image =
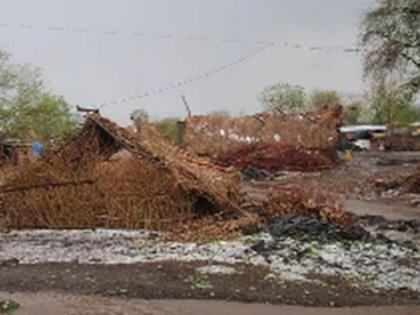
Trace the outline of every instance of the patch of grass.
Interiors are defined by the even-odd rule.
[[[308,258],[315,259],[319,258],[319,255],[313,248],[309,247],[305,252],[304,256]]]
[[[261,240],[263,237],[264,233],[263,231],[259,231],[259,232],[252,234],[251,237],[252,240]]]
[[[417,247],[413,242],[409,241],[406,241],[402,243],[401,246],[411,251],[412,252],[418,252],[418,248]]]
[[[338,247],[342,247],[344,243],[342,240],[338,239],[337,239],[332,243]]]
[[[217,239],[212,239],[208,241],[207,244],[210,245],[217,245],[221,243],[221,241]]]
[[[161,135],[163,137],[172,143],[176,145],[180,145],[180,132],[178,126],[178,118],[170,117],[169,117],[156,122],[155,125],[157,130]]]
[[[316,239],[311,235],[306,233],[302,233],[297,236],[297,239],[302,242],[306,242],[308,243],[313,241]]]
[[[345,277],[346,280],[352,284],[356,284],[361,282],[361,279],[355,275],[353,274],[347,274]]]
[[[0,301],[0,313],[11,313],[19,309],[20,305],[17,303],[13,301],[9,300],[4,300],[6,301]]]
[[[363,242],[359,240],[356,240],[352,242],[353,245],[359,249],[362,249],[363,245]]]
[[[213,285],[206,279],[202,277],[198,277],[190,279],[191,285],[191,289],[198,290],[209,290],[213,288]]]

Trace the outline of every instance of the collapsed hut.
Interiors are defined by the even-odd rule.
[[[234,214],[239,211],[240,195],[236,176],[231,170],[215,166],[206,160],[187,153],[165,142],[150,125],[144,125],[139,133],[132,133],[97,114],[89,114],[81,132],[67,140],[58,150],[48,152],[44,158],[29,165],[24,170],[14,170],[6,176],[6,181],[3,187],[4,206],[6,210],[8,223],[15,228],[52,227],[59,228],[104,227],[166,229],[175,223],[199,216],[218,213],[222,215]]]
[[[80,132],[66,140],[60,148],[47,152],[45,156],[20,168],[13,168],[7,172],[1,191],[6,217],[6,225],[10,228],[90,228],[94,227],[167,230],[185,240],[202,239],[229,238],[246,229],[258,227],[267,217],[271,218],[291,211],[303,213],[313,217],[348,223],[352,218],[343,211],[339,204],[323,203],[304,191],[293,188],[283,191],[279,190],[272,196],[258,200],[241,189],[238,175],[233,169],[215,165],[206,159],[166,142],[151,125],[144,124],[137,133],[123,128],[96,113],[90,113]]]
[[[334,162],[337,158],[339,135],[337,128],[342,124],[342,107],[337,105],[322,110],[300,114],[266,113],[242,117],[194,116],[186,119],[183,130],[182,139],[182,145],[200,156],[210,157],[214,162],[222,165],[249,166],[266,169],[270,171],[283,170],[291,170],[304,171],[319,170],[332,167]]]

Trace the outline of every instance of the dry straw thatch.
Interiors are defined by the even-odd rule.
[[[336,165],[329,158],[317,151],[293,146],[274,143],[267,144],[261,143],[254,143],[256,144],[244,145],[242,147],[236,148],[229,152],[219,155],[215,160],[216,164],[227,166],[234,166],[242,169],[249,167],[266,170],[271,172],[282,171],[290,171],[313,172],[332,168]]]
[[[241,197],[235,175],[230,170],[212,165],[207,160],[195,157],[167,143],[159,137],[152,127],[145,125],[139,134],[133,134],[97,114],[90,114],[82,132],[67,141],[59,150],[49,153],[46,157],[18,171],[14,170],[7,176],[3,192],[8,223],[15,228],[46,227],[64,228],[81,227],[154,228],[168,228],[178,221],[183,221],[196,216],[223,210],[223,215],[229,215],[238,212]]]
[[[190,240],[234,237],[239,231],[260,225],[266,218],[293,211],[346,223],[350,220],[341,207],[327,203],[299,190],[279,191],[261,204],[252,197],[242,192],[237,174],[233,169],[218,166],[168,143],[159,136],[152,126],[144,125],[138,133],[131,132],[96,114],[89,114],[81,132],[69,139],[57,150],[48,152],[45,157],[20,169],[13,169],[7,173],[2,190],[7,226],[13,228],[87,228],[98,227],[155,229],[171,231],[180,239]]]

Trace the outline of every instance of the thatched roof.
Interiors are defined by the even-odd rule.
[[[164,140],[151,125],[145,124],[138,133],[134,133],[97,114],[90,114],[87,118],[86,126],[96,125],[102,132],[106,134],[114,140],[116,144],[130,152],[134,157],[151,164],[157,168],[171,173],[179,186],[184,190],[186,194],[204,198],[221,211],[235,211],[239,210],[240,203],[239,184],[234,171],[230,169],[217,166],[211,163],[206,159],[198,157],[175,146]]]

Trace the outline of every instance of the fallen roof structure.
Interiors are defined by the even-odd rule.
[[[95,113],[88,115],[87,120],[81,132],[64,143],[60,149],[50,153],[43,159],[18,172],[14,171],[7,177],[3,190],[5,203],[10,224],[15,227],[87,227],[102,226],[136,228],[163,228],[172,224],[171,219],[183,220],[198,213],[219,212],[226,214],[236,213],[240,211],[241,196],[236,175],[231,170],[213,165],[206,160],[187,153],[165,142],[151,126],[145,125],[139,134],[132,133]],[[112,159],[121,149],[129,153],[126,157]]]
[[[343,126],[339,128],[339,129],[341,133],[352,133],[364,131],[368,131],[383,132],[387,131],[387,126],[383,125],[351,125],[347,126]]]
[[[240,201],[238,190],[236,175],[232,170],[216,166],[207,160],[190,154],[186,151],[181,150],[165,141],[156,131],[152,126],[146,125],[141,129],[139,134],[132,134],[126,129],[120,127],[109,120],[96,114],[89,117],[93,122],[110,136],[123,148],[130,152],[135,158],[139,158],[143,162],[147,162],[157,168],[170,173],[174,178],[181,189],[189,196],[197,199],[198,202],[204,199],[216,208],[228,211],[234,211],[239,209]]]
[[[81,131],[64,142],[59,149],[47,153],[45,157],[20,169],[11,169],[6,175],[5,182],[1,189],[6,215],[7,226],[13,228],[88,228],[101,227],[124,228],[140,228],[172,231],[183,239],[198,239],[227,238],[250,226],[257,226],[267,217],[295,211],[348,224],[352,219],[337,205],[318,203],[311,194],[296,190],[276,193],[261,204],[241,190],[237,174],[233,169],[214,165],[208,159],[199,157],[166,142],[151,125],[144,124],[138,133],[128,131],[96,113],[92,113],[87,116],[85,125]],[[308,200],[308,202],[297,205],[297,200]]]

